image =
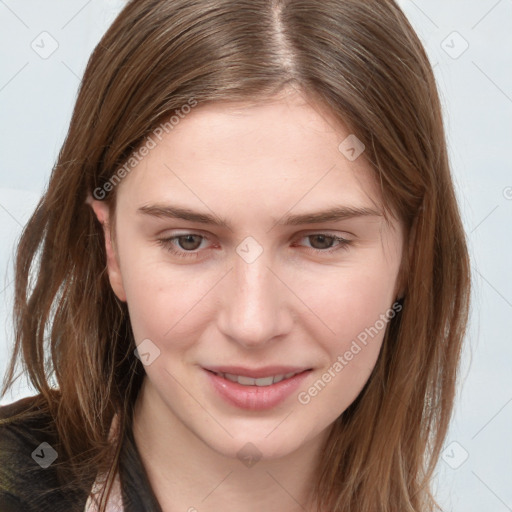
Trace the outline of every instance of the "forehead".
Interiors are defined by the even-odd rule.
[[[351,135],[342,123],[316,104],[297,94],[290,95],[259,103],[232,103],[222,102],[196,106],[180,117],[171,128],[149,134],[152,147],[123,180],[118,188],[119,199],[133,205],[151,201],[174,200],[178,197],[200,205],[201,197],[223,208],[245,207],[261,213],[266,208],[290,209],[295,205],[306,206],[323,201],[331,204],[346,204],[356,206],[380,204],[380,195],[373,172],[363,155],[351,162],[339,148],[341,143]]]

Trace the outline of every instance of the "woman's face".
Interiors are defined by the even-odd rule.
[[[256,106],[220,103],[195,107],[167,132],[152,135],[151,149],[116,187],[117,200],[114,243],[117,259],[107,241],[109,277],[116,295],[127,303],[136,343],[146,372],[146,392],[163,423],[177,422],[217,452],[234,458],[250,442],[262,457],[283,457],[323,433],[360,393],[376,362],[388,320],[396,314],[397,278],[402,255],[403,231],[399,223],[388,225],[379,213],[381,200],[372,172],[357,140],[296,94],[287,97]],[[278,377],[255,382],[245,379],[215,377],[210,368],[248,377]],[[92,205],[99,218],[108,221],[105,203],[93,200]],[[267,385],[292,372],[302,372],[298,376]]]

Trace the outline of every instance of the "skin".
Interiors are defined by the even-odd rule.
[[[350,347],[356,337],[389,310],[400,293],[398,278],[404,240],[403,226],[397,220],[388,224],[381,215],[294,226],[281,226],[274,222],[286,214],[313,212],[336,206],[379,208],[381,198],[371,169],[363,155],[351,162],[337,148],[350,133],[324,110],[290,90],[271,101],[254,105],[238,103],[216,103],[195,107],[116,187],[117,205],[114,234],[105,203],[90,199],[90,204],[105,229],[108,273],[112,287],[119,299],[127,302],[136,343],[149,338],[161,352],[145,369],[146,377],[137,401],[133,426],[135,439],[153,489],[164,511],[267,511],[297,512],[310,501],[315,467],[332,423],[358,396],[376,363],[385,330],[381,329],[308,404],[299,403],[297,391],[275,408],[264,411],[247,411],[228,404],[212,390],[202,366],[232,364],[253,367],[283,364],[314,368],[298,391],[307,391]],[[177,205],[226,218],[232,229],[137,213],[137,208],[154,203]],[[250,264],[235,251],[248,235],[254,238],[264,251]],[[236,453],[249,442],[256,446],[261,457],[251,468],[241,463]],[[157,240],[187,233],[201,235],[191,239],[175,239],[170,245],[182,253],[194,252],[200,256],[179,258]],[[339,249],[337,241],[312,235],[341,236],[352,243]]]

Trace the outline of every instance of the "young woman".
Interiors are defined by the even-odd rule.
[[[438,508],[429,486],[450,421],[460,352],[467,320],[469,291],[468,254],[450,174],[438,96],[432,70],[421,44],[402,12],[392,0],[243,0],[130,0],[93,52],[87,67],[68,133],[46,191],[23,232],[17,252],[15,299],[15,349],[2,394],[13,384],[18,359],[39,394],[0,408],[0,510],[5,511],[201,511],[430,512]]]

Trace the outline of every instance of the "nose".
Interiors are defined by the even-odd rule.
[[[222,308],[218,317],[219,328],[226,338],[246,348],[261,348],[281,338],[291,329],[293,322],[290,298],[292,294],[283,282],[276,270],[272,268],[271,263],[264,252],[254,261],[249,263],[237,255],[233,259],[233,267],[226,279],[220,292],[222,296],[221,302]]]

